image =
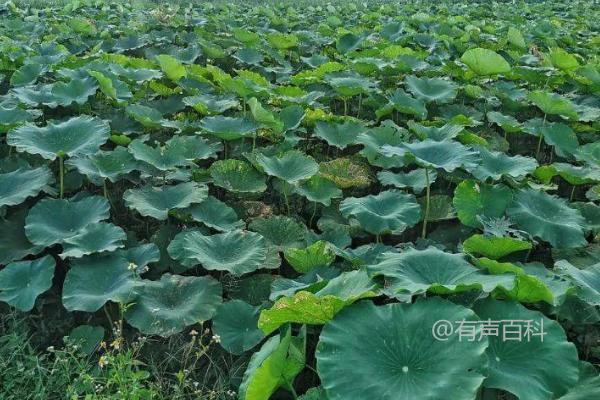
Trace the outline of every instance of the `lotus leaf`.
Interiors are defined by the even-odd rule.
[[[162,186],[158,187],[146,186],[139,189],[128,189],[123,196],[125,203],[128,207],[137,210],[142,216],[149,216],[159,220],[167,220],[170,210],[187,208],[194,203],[199,203],[205,200],[208,194],[208,189],[206,186],[197,184],[190,182],[187,182],[172,186]]]
[[[48,290],[52,285],[52,281],[56,264],[54,259],[50,256],[45,256],[36,260],[15,262],[7,264],[0,272],[0,300],[22,311],[30,311],[33,307],[38,296]]]
[[[232,354],[238,355],[253,348],[264,339],[264,333],[257,327],[260,313],[260,309],[240,300],[232,300],[219,306],[213,321],[213,329],[216,335],[220,336],[220,343],[222,347]]]
[[[312,158],[297,150],[293,150],[285,153],[279,157],[268,157],[261,154],[257,157],[257,161],[267,174],[278,178],[289,183],[293,184],[303,180],[308,179],[317,173],[319,169],[318,165]]]
[[[51,172],[46,166],[37,168],[29,169],[18,169],[14,171],[2,174],[0,172],[0,206],[8,206],[17,205],[25,201],[28,197],[35,196],[47,185],[53,180]]]

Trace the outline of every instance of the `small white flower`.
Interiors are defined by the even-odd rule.
[[[216,343],[220,343],[221,341],[221,340],[220,336],[215,334],[215,335],[212,336],[212,341]]]

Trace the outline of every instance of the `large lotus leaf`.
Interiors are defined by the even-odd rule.
[[[37,195],[41,190],[53,180],[52,173],[48,167],[44,166],[32,169],[20,168],[8,173],[0,174],[0,206],[11,206],[20,204],[29,197]]]
[[[175,58],[173,56],[165,54],[157,55],[155,58],[164,74],[172,81],[176,82],[187,75],[185,67]]]
[[[501,114],[501,112],[491,111],[486,114],[488,121],[497,125],[501,127],[503,131],[510,133],[514,133],[522,131],[522,126],[520,122],[515,118],[511,116]]]
[[[123,196],[125,203],[128,207],[137,210],[142,216],[149,216],[161,220],[166,220],[170,211],[176,209],[181,209],[189,207],[192,203],[199,203],[205,200],[208,195],[208,187],[191,182],[186,182],[172,186],[162,186],[158,187],[146,186],[139,189],[128,189]]]
[[[273,245],[282,250],[290,248],[301,248],[305,246],[305,237],[306,227],[292,218],[284,216],[271,216],[264,218],[255,218],[249,225],[249,229],[260,234],[264,237]]]
[[[238,107],[239,103],[235,97],[226,95],[199,94],[201,95],[186,97],[182,99],[185,104],[194,108],[199,113],[207,115],[220,114],[229,109]]]
[[[63,251],[59,256],[64,259],[69,257],[74,258],[79,258],[94,253],[106,252],[113,251],[124,246],[124,242],[127,237],[125,231],[119,227],[109,223],[97,223],[86,226],[75,235],[65,239],[63,243]]]
[[[207,199],[200,203],[192,206],[186,210],[196,222],[198,221],[211,228],[224,232],[243,228],[245,224],[238,217],[234,209],[230,207],[225,203],[210,195]]]
[[[31,122],[39,116],[38,112],[30,110],[24,110],[20,108],[16,107],[5,107],[0,104],[0,132],[5,132],[26,122]]]
[[[109,137],[110,128],[107,122],[93,117],[83,115],[58,123],[49,122],[45,127],[39,127],[30,124],[22,126],[9,132],[7,136],[7,143],[21,151],[33,154],[38,154],[47,159],[53,160],[60,156],[78,156],[94,154]]]
[[[160,128],[162,121],[162,113],[158,110],[154,108],[147,106],[139,104],[129,104],[125,110],[127,115],[144,126],[148,128]]]
[[[366,266],[370,276],[384,276],[387,283],[386,287],[394,293],[411,295],[424,293],[428,291],[436,293],[447,293],[460,292],[475,289],[480,289],[486,292],[491,292],[498,286],[510,289],[514,286],[515,276],[511,274],[499,276],[485,274],[467,262],[464,255],[447,253],[432,246],[424,250],[409,249],[401,253],[386,253],[378,259],[378,264]]]
[[[481,164],[471,172],[479,180],[484,181],[489,178],[495,181],[500,180],[504,175],[515,179],[521,179],[535,170],[538,164],[535,159],[518,155],[514,156],[510,156],[502,152],[489,151],[483,148],[479,148],[479,152],[481,159]]]
[[[463,168],[468,171],[475,169],[480,161],[478,153],[465,146],[451,140],[436,141],[431,139],[427,139],[422,141],[403,144],[399,147],[385,145],[382,149],[383,154],[389,156],[407,156],[414,158],[414,162],[419,165],[428,168],[439,168],[451,172],[459,168]]]
[[[259,52],[251,48],[242,48],[236,52],[233,56],[235,58],[239,61],[247,64],[254,65],[258,66],[264,60],[264,56]]]
[[[96,254],[72,261],[71,267],[67,273],[63,286],[62,299],[64,307],[70,311],[79,311],[94,312],[101,308],[106,302],[111,301],[122,303],[127,303],[134,297],[137,283],[135,272],[130,267],[130,262],[122,253],[111,253],[107,254]]]
[[[28,255],[33,255],[42,251],[45,246],[32,244],[27,238],[25,234],[25,220],[27,209],[22,209],[11,214],[6,218],[0,220],[0,263],[5,265],[12,261],[20,259]]]
[[[318,121],[315,126],[315,135],[325,140],[328,144],[336,147],[342,149],[355,142],[359,134],[364,132],[365,128],[361,124],[353,122],[348,122],[341,124]]]
[[[485,76],[510,73],[511,68],[507,61],[497,53],[491,50],[482,48],[473,48],[464,52],[460,60],[470,68],[474,72],[478,75]]]
[[[200,127],[208,132],[212,135],[224,140],[234,140],[246,137],[252,137],[255,133],[258,125],[252,121],[244,118],[217,116],[211,116],[203,119],[200,124]]]
[[[513,194],[509,188],[501,184],[495,185],[491,185],[483,183],[478,183],[472,180],[465,180],[456,187],[454,195],[453,202],[455,208],[459,219],[463,224],[473,227],[480,227],[482,223],[478,220],[478,216],[492,217],[495,218],[503,216],[505,211],[511,202]]]
[[[492,274],[501,274],[512,273],[516,275],[516,283],[514,287],[509,290],[502,288],[497,289],[496,297],[506,298],[526,303],[533,303],[543,301],[551,305],[555,305],[561,294],[557,292],[555,297],[552,285],[547,284],[547,281],[533,268],[528,267],[527,270],[523,267],[510,263],[500,262],[486,258],[480,258],[478,261],[479,266],[485,268]],[[551,273],[543,265],[541,268]],[[557,281],[557,279],[552,280]]]
[[[556,400],[586,400],[600,397],[600,376],[595,368],[592,364],[586,362],[580,361],[579,366],[579,379],[577,385],[573,387],[564,395]]]
[[[306,197],[309,201],[318,202],[328,207],[331,203],[331,199],[336,198],[341,198],[343,194],[336,184],[330,180],[319,175],[313,175],[312,177],[302,182],[298,185],[293,187],[292,190],[297,194]]]
[[[567,125],[562,123],[547,123],[540,128],[540,132],[542,135],[544,140],[548,145],[553,146],[557,154],[562,157],[567,157],[574,154],[578,150],[579,144],[576,133]]]
[[[532,244],[530,243],[516,238],[510,237],[484,236],[486,235],[475,234],[467,239],[463,244],[464,251],[471,254],[476,254],[496,260],[503,257],[518,251],[528,250],[532,248]]]
[[[487,376],[484,382],[485,387],[506,390],[521,399],[544,400],[559,397],[578,382],[578,355],[575,345],[569,342],[563,329],[556,321],[551,320],[538,311],[529,310],[518,303],[487,299],[476,303],[474,310],[482,320],[496,320],[500,315],[503,321],[500,335],[488,335],[489,345],[486,351],[489,361]],[[531,321],[530,336],[525,333],[525,328],[522,323],[515,323],[512,329],[507,327],[511,320],[522,321]],[[543,338],[533,335],[536,328],[544,334]],[[548,368],[553,365],[560,365],[560,368]]]
[[[554,163],[550,166],[546,166],[540,167],[540,170],[545,170],[549,175],[558,174],[570,184],[578,186],[581,185],[592,184],[600,182],[600,169],[583,166],[583,167],[578,166],[568,163]],[[550,181],[551,177],[544,179],[539,175],[539,178],[546,183]]]
[[[265,239],[259,234],[253,232],[238,230],[234,230],[225,233],[207,236],[195,231],[179,233],[169,245],[169,254],[184,265],[189,266],[200,264],[207,270],[227,271],[235,276],[240,276],[254,271],[262,267],[267,260],[268,249]]]
[[[0,272],[0,300],[22,311],[30,311],[33,307],[38,296],[48,290],[52,285],[52,281],[56,264],[54,259],[50,256],[44,256],[42,258],[30,261],[23,261],[11,263],[5,266]]]
[[[193,161],[207,158],[216,157],[216,153],[222,149],[222,145],[217,142],[210,142],[202,137],[194,136],[176,136],[166,142],[164,146],[152,147],[139,140],[135,140],[130,143],[128,147],[135,159],[141,161],[145,162],[162,171],[166,171],[181,166],[193,165]]]
[[[12,87],[15,87],[31,85],[35,83],[39,77],[47,71],[47,67],[43,65],[36,63],[28,63],[15,70],[10,79],[10,83]]]
[[[266,35],[266,38],[271,45],[276,48],[280,50],[284,50],[289,49],[295,47],[298,43],[298,37],[293,34],[289,34],[278,32],[271,32]]]
[[[358,188],[362,188],[368,186],[371,182],[368,165],[355,161],[355,159],[343,157],[344,158],[337,158],[330,161],[319,163],[319,174],[325,178],[331,180],[341,189]]]
[[[318,374],[330,400],[360,400],[369,399],[388,400],[405,399],[436,400],[440,399],[473,400],[484,378],[478,371],[485,363],[485,351],[488,339],[474,342],[459,339],[458,335],[452,335],[445,341],[436,340],[430,332],[438,320],[457,321],[478,321],[477,316],[470,310],[442,299],[436,297],[421,300],[413,304],[390,304],[378,307],[369,301],[361,302],[345,309],[323,328],[316,353]],[[475,331],[479,333],[480,327],[476,324]]]
[[[43,85],[41,86],[33,86],[19,87],[12,90],[17,99],[21,102],[29,106],[37,106],[41,104],[45,105],[51,108],[55,108],[58,106],[57,101],[58,100],[52,93],[52,85]]]
[[[137,290],[138,294],[133,304],[126,311],[125,318],[129,324],[137,328],[143,333],[167,337],[180,332],[188,326],[210,320],[215,314],[217,308],[222,301],[222,287],[220,283],[211,277],[203,277],[172,275],[167,273],[163,275],[159,281],[151,281],[145,280],[139,285]]]
[[[329,282],[327,281],[340,275],[340,271],[334,267],[317,267],[309,272],[294,279],[284,278],[280,276],[273,280],[271,284],[271,289],[267,299],[274,301],[284,296],[291,297],[297,292],[301,290],[307,291],[314,293],[323,288]]]
[[[577,159],[585,162],[592,166],[600,167],[600,142],[593,142],[583,145],[579,146],[579,147],[574,155]]]
[[[405,78],[405,84],[409,91],[417,98],[427,103],[431,102],[442,103],[447,103],[453,100],[457,94],[457,86],[453,83],[451,81],[439,78],[421,78],[411,75]]]
[[[325,81],[334,88],[337,93],[342,97],[347,98],[363,93],[367,93],[373,90],[376,85],[376,83],[369,78],[354,72],[336,72],[325,75]],[[347,109],[345,108],[343,113],[347,114]]]
[[[360,198],[349,197],[344,199],[340,204],[340,211],[345,218],[352,217],[357,219],[363,229],[373,234],[379,235],[385,233],[399,233],[419,222],[421,215],[421,210],[414,196],[397,190],[389,190],[376,195],[370,195]]]
[[[418,118],[422,120],[427,117],[428,111],[425,105],[421,100],[413,98],[402,90],[398,89],[389,97],[390,106],[399,112],[404,114],[413,115]]]
[[[311,177],[318,172],[319,167],[312,157],[308,156],[302,152],[297,150],[290,150],[279,157],[275,156],[269,157],[262,154],[258,154],[257,161],[268,175],[274,176],[287,182],[293,184]]]
[[[55,83],[52,87],[51,92],[54,97],[57,104],[65,106],[69,106],[74,102],[80,105],[85,104],[88,100],[89,97],[95,94],[98,87],[94,78],[86,78],[84,79],[71,79],[68,83],[60,82]]]
[[[517,192],[512,204],[506,212],[519,228],[550,243],[554,248],[567,248],[584,246],[587,242],[584,235],[585,220],[579,211],[570,207],[564,199],[533,189],[524,189]]]
[[[64,337],[65,344],[78,347],[76,348],[88,357],[98,350],[105,334],[105,330],[102,326],[80,325],[71,330],[71,331],[67,337]]]
[[[383,125],[372,129],[357,136],[356,142],[365,146],[359,153],[368,159],[370,164],[376,166],[384,168],[401,167],[404,165],[403,156],[395,156],[389,157],[382,155],[380,150],[382,146],[387,145],[396,146],[405,142],[405,135],[409,132],[396,126],[387,126]]]
[[[415,122],[411,120],[412,121],[408,121],[408,126],[421,140],[430,139],[437,141],[447,140],[456,138],[464,129],[464,126],[451,123],[445,124],[439,127],[435,126],[425,126]]]
[[[75,167],[80,173],[85,175],[94,182],[99,183],[106,178],[112,182],[116,182],[120,177],[129,173],[137,168],[138,164],[129,151],[124,147],[120,146],[111,151],[100,151],[93,155],[86,157],[79,157],[68,160],[65,164]]]
[[[323,241],[318,241],[305,248],[297,249],[293,248],[285,250],[284,255],[287,262],[299,273],[306,273],[317,267],[330,265],[335,259],[335,254],[328,243]]]
[[[220,337],[220,345],[231,354],[239,355],[255,347],[265,337],[263,332],[258,327],[258,323],[260,312],[260,307],[256,307],[240,300],[233,300],[222,304],[218,309],[212,323],[213,332]]]
[[[426,169],[417,169],[406,173],[394,173],[390,171],[382,171],[377,174],[377,177],[382,185],[387,186],[393,186],[397,188],[404,188],[411,187],[415,193],[421,193],[427,186],[427,180],[429,180],[429,185],[435,182],[437,178],[437,171],[432,171],[428,172],[428,178],[426,175]]]
[[[329,279],[325,286],[320,289],[315,293],[319,296],[334,296],[348,303],[349,302],[368,297],[373,297],[379,294],[379,285],[371,279],[366,269],[363,268],[355,270],[347,271]]]
[[[351,33],[347,33],[339,38],[336,42],[336,48],[340,54],[345,54],[354,50],[358,49],[361,44],[365,39],[368,35],[362,35],[358,36]]]
[[[109,203],[105,198],[98,196],[91,196],[78,199],[58,199],[44,198],[30,209],[25,222],[25,232],[28,239],[34,244],[48,246],[58,243],[62,243],[67,239],[79,234],[88,226],[109,218]]]
[[[291,329],[287,329],[280,335],[269,338],[263,345],[260,350],[252,355],[241,384],[239,388],[238,399],[243,400],[269,400],[274,392],[280,387],[289,388],[293,385],[294,378],[305,367],[306,345],[305,333],[297,337],[291,336]]]
[[[256,98],[254,96],[247,102],[254,120],[258,122],[264,126],[270,128],[276,133],[280,133],[284,130],[284,125],[283,121],[276,116],[270,111],[264,108]]]
[[[600,305],[600,264],[595,264],[584,269],[580,269],[574,266],[565,260],[560,260],[555,265],[555,270],[562,275],[568,276],[578,288],[578,296],[588,304],[596,306]]]
[[[536,91],[528,93],[527,98],[546,114],[553,115],[562,115],[573,119],[577,119],[577,113],[573,104],[567,98],[563,97],[559,94],[541,91]]]
[[[212,164],[209,169],[214,185],[221,187],[229,191],[239,193],[258,192],[262,192],[266,190],[265,176],[252,167],[249,163],[241,160],[233,159],[217,160]]]

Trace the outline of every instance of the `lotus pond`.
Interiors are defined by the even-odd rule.
[[[169,399],[439,400],[591,400],[600,398],[600,139],[600,10],[595,1],[543,2],[401,1],[374,2],[199,2],[172,4],[78,1],[35,6],[25,3],[0,6],[0,312],[29,317],[48,334],[37,342],[58,347],[72,344],[102,371],[110,354],[135,347],[137,360],[132,366],[141,379],[152,380],[151,360],[165,358],[165,380],[205,377]],[[70,399],[133,399],[122,393],[113,395],[82,385],[69,387]],[[184,341],[186,351],[169,358],[163,344]],[[197,363],[178,368],[194,353]],[[134,398],[157,398],[150,391]]]

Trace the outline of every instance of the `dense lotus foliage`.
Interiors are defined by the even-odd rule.
[[[314,400],[428,400],[451,399],[591,400],[600,398],[600,376],[594,365],[600,361],[600,51],[599,9],[590,1],[552,2],[303,2],[241,3],[213,2],[134,8],[126,2],[81,1],[50,9],[0,4],[0,303],[24,312],[40,313],[47,308],[64,308],[77,323],[73,334],[85,336],[91,353],[112,319],[124,319],[126,332],[162,338],[210,328],[233,364],[229,384],[241,400],[295,399]],[[473,342],[435,339],[431,330],[436,321],[531,320],[544,323],[544,341],[505,341],[489,335]]]

